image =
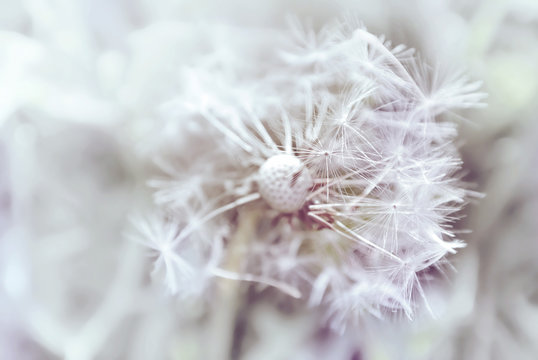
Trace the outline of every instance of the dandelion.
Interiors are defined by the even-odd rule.
[[[422,64],[411,49],[401,46],[392,47],[390,43],[369,33],[362,27],[336,26],[325,27],[319,34],[295,26],[275,42],[279,48],[267,50],[260,43],[235,62],[231,51],[211,53],[196,66],[182,69],[182,88],[177,97],[164,104],[162,110],[167,122],[176,124],[177,139],[167,133],[157,153],[164,176],[149,183],[156,188],[155,203],[166,212],[166,221],[140,231],[145,237],[161,239],[148,245],[159,253],[155,268],[164,268],[166,285],[175,293],[190,293],[191,281],[209,283],[211,278],[220,277],[257,283],[259,288],[274,287],[311,305],[325,308],[329,323],[340,331],[366,313],[382,318],[388,313],[402,312],[412,319],[421,301],[427,304],[423,283],[429,269],[443,267],[446,256],[463,246],[452,226],[468,195],[458,178],[461,161],[453,141],[457,134],[456,127],[445,114],[456,109],[480,106],[485,95],[477,92],[479,83],[470,83],[462,76],[443,76]],[[202,260],[192,266],[192,259],[204,259],[213,263],[208,267]],[[202,268],[208,276],[192,278]],[[244,221],[250,222],[249,231],[245,232]]]

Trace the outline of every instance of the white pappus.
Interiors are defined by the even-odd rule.
[[[240,40],[238,35],[230,36],[234,51],[222,51],[227,43],[219,43],[220,50],[206,54],[199,63],[181,70],[182,87],[177,96],[162,107],[168,131],[156,153],[164,175],[149,184],[156,188],[155,203],[166,214],[165,229],[155,232],[143,231],[142,237],[165,236],[166,245],[154,240],[150,246],[160,254],[157,265],[165,267],[168,287],[176,294],[192,293],[184,279],[202,267],[205,275],[199,281],[222,277],[258,283],[260,287],[275,287],[290,295],[306,299],[309,305],[327,309],[329,323],[340,330],[366,312],[378,317],[390,312],[402,312],[411,318],[419,304],[426,302],[423,285],[433,269],[445,264],[445,256],[463,246],[452,226],[469,193],[457,177],[461,162],[454,140],[457,135],[456,126],[446,114],[456,109],[480,106],[485,94],[478,92],[480,84],[459,76],[442,76],[421,63],[412,50],[402,46],[394,47],[360,27],[328,26],[317,34],[296,24],[284,34],[275,31],[270,45]],[[239,249],[231,250],[241,211],[256,213],[250,219],[256,223],[248,242]],[[230,267],[230,258],[239,250],[241,262]],[[193,249],[201,249],[197,256],[192,255]],[[175,223],[174,232],[167,228]],[[244,53],[236,51],[243,46]]]

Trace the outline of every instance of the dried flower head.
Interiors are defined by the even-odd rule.
[[[423,65],[410,48],[394,46],[360,27],[330,26],[316,34],[296,24],[284,36],[274,33],[271,48],[241,40],[237,34],[199,61],[196,66],[182,70],[182,89],[178,97],[164,105],[163,145],[159,150],[159,163],[167,176],[149,183],[156,188],[155,201],[167,219],[144,228],[143,235],[151,240],[151,247],[160,252],[156,266],[165,268],[167,285],[174,293],[191,293],[189,276],[203,269],[204,276],[197,278],[198,284],[215,276],[244,280],[278,288],[290,295],[307,299],[310,305],[325,307],[331,324],[339,330],[365,312],[381,317],[387,312],[402,311],[412,318],[420,299],[425,299],[423,283],[433,268],[440,268],[447,255],[464,245],[456,239],[452,225],[467,196],[457,176],[461,161],[453,141],[457,133],[455,125],[444,114],[454,109],[478,106],[484,95],[476,92],[480,85],[460,76],[443,76]],[[254,223],[247,242],[239,246],[233,241],[243,220]],[[251,214],[237,217],[238,212]]]

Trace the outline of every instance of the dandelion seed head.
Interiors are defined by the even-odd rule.
[[[256,283],[262,288],[271,286],[295,297],[301,293],[309,305],[324,308],[329,322],[341,330],[366,314],[382,319],[385,313],[401,312],[411,319],[426,300],[424,285],[428,269],[442,269],[448,256],[463,246],[452,227],[466,200],[466,191],[458,175],[461,163],[455,141],[458,127],[444,115],[454,110],[481,105],[482,94],[476,92],[477,86],[460,75],[440,77],[436,70],[432,73],[406,46],[394,46],[362,28],[327,27],[318,34],[300,25],[274,44],[287,50],[270,52],[259,42],[260,51],[245,51],[240,67],[232,61],[221,61],[222,51],[211,53],[199,65],[189,68],[183,91],[166,106],[167,121],[199,124],[198,131],[189,133],[186,139],[165,137],[174,144],[164,146],[163,154],[173,154],[164,162],[169,178],[149,182],[156,190],[155,204],[166,209],[172,221],[182,225],[173,236],[182,246],[161,249],[162,259],[170,259],[168,282],[178,292],[189,282],[175,280],[174,273],[188,279],[190,273],[179,265],[197,259],[209,261],[214,272],[196,262],[194,269],[203,269],[203,281],[210,281],[212,275]],[[258,214],[247,246],[242,245],[239,256],[234,246],[234,228],[240,228],[242,211]],[[191,162],[172,158],[177,151],[193,155]],[[236,262],[237,274],[226,268],[231,258]],[[197,217],[185,217],[192,209],[196,209]],[[202,65],[219,62],[219,67]],[[238,33],[229,39],[233,44]]]

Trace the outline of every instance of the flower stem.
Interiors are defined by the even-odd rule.
[[[212,317],[209,330],[212,345],[207,349],[208,353],[208,359],[223,359],[230,358],[232,351],[232,346],[234,338],[234,331],[237,315],[241,301],[240,281],[223,278],[221,278],[217,285],[217,300],[212,311]],[[243,209],[239,213],[237,229],[228,246],[228,253],[227,260],[224,266],[229,272],[240,273],[244,250],[248,245],[249,242],[255,234],[257,221],[260,215],[258,211],[253,211],[250,209]]]

